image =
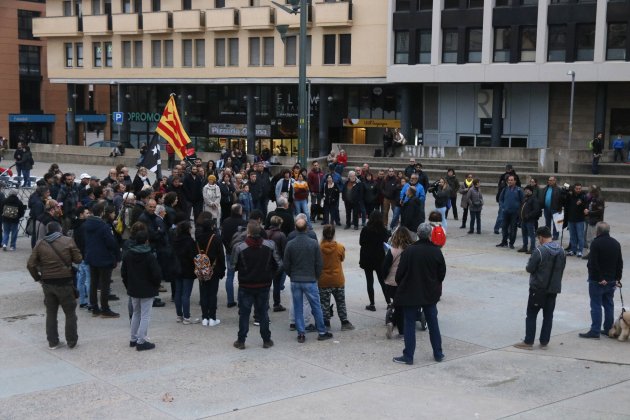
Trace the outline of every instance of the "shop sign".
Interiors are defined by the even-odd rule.
[[[159,122],[161,115],[160,113],[144,112],[128,112],[127,117],[128,121],[133,122]]]
[[[247,124],[229,124],[209,123],[209,134],[216,136],[222,136],[247,137]],[[258,124],[254,127],[256,127],[256,137],[271,137],[271,125]]]
[[[400,128],[401,126],[400,120],[378,119],[353,119],[347,118],[343,120],[343,127],[369,128]]]

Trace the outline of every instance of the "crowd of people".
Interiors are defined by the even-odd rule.
[[[290,281],[289,328],[296,331],[298,343],[306,342],[306,332],[317,332],[318,341],[331,338],[330,321],[336,305],[342,331],[354,329],[346,311],[343,266],[345,247],[335,239],[336,227],[358,230],[361,221],[359,266],[364,270],[369,302],[365,310],[376,311],[374,274],[379,282],[386,305],[387,337],[393,339],[395,327],[406,345],[402,356],[393,359],[398,363],[413,363],[416,322],[429,331],[435,361],[444,359],[436,311],[446,270],[441,248],[445,242],[449,212],[459,222],[457,207],[461,208],[461,227],[480,235],[484,200],[480,181],[470,172],[460,182],[453,168],[433,183],[414,158],[405,169],[372,171],[367,163],[348,172],[347,178],[341,177],[347,160],[331,159],[326,172],[316,161],[308,169],[297,164],[272,176],[264,162],[248,162],[245,154],[205,163],[198,159],[173,165],[170,175],[153,181],[147,168],[139,167],[133,179],[123,164],[111,169],[102,180],[96,175],[64,173],[54,163],[30,196],[27,229],[31,234],[33,251],[27,267],[34,278],[43,283],[47,313],[47,338],[51,349],[60,345],[56,316],[59,305],[68,314],[76,293],[81,308],[100,318],[119,318],[108,303],[119,298],[111,292],[112,272],[118,267],[128,295],[128,313],[131,325],[130,346],[140,351],[156,347],[146,339],[153,307],[165,307],[158,295],[169,285],[177,323],[215,327],[220,324],[217,298],[220,279],[224,278],[228,309],[238,306],[239,328],[234,347],[244,350],[253,307],[253,324],[259,326],[264,348],[273,347],[267,311],[285,312],[281,299],[287,277]],[[563,210],[572,237],[566,255],[582,256],[583,248],[594,239],[597,223],[603,221],[604,203],[596,185],[585,194],[578,183],[568,188],[557,188],[555,177],[550,177],[546,188],[539,188],[534,178],[523,189],[513,168],[508,165],[498,184],[499,211],[494,232],[504,234],[499,246],[514,248],[517,226],[522,230],[523,246],[519,251],[531,254],[547,235],[537,224],[543,214],[550,233],[554,215]],[[69,347],[77,346],[76,316],[66,316],[66,338]],[[191,296],[197,278],[202,318],[192,316]],[[315,222],[325,226],[319,239],[312,228]],[[345,205],[345,225],[340,223],[340,200]],[[431,194],[436,202],[425,212],[427,195]],[[18,209],[17,220],[24,216],[24,209]],[[275,210],[268,211],[270,201],[275,202]],[[555,230],[550,242],[558,239]],[[233,289],[238,275],[238,291]]]

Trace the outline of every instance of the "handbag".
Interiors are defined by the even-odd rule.
[[[405,145],[407,144],[407,140],[406,139],[402,133],[398,132],[394,137],[394,142],[399,145]]]
[[[125,224],[124,226],[123,215],[126,209],[123,209],[119,214],[114,224],[114,229],[117,234],[120,235],[124,232]]]

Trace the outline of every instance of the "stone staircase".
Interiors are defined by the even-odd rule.
[[[567,167],[571,170],[562,173],[554,172],[553,160],[543,165],[538,151],[533,149],[481,148],[475,149],[469,148],[462,152],[461,148],[444,148],[438,153],[417,150],[428,148],[418,147],[410,151],[408,146],[394,157],[374,157],[374,152],[379,146],[339,144],[348,153],[348,165],[345,172],[368,163],[373,171],[385,170],[391,167],[397,170],[403,170],[409,163],[409,158],[413,157],[423,165],[423,169],[432,182],[445,175],[448,168],[453,168],[460,181],[464,179],[467,173],[472,173],[474,177],[479,178],[485,195],[495,195],[499,177],[503,174],[507,163],[511,163],[524,185],[532,177],[536,178],[540,185],[546,185],[546,181],[551,174],[558,179],[559,184],[580,182],[583,186],[597,185],[601,187],[605,200],[613,202],[630,202],[630,164],[622,163],[612,163],[612,152],[602,158],[599,175],[592,175],[590,163],[585,162],[585,156],[589,157],[587,151],[580,152],[579,161],[573,159]]]

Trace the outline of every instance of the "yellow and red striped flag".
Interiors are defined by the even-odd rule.
[[[191,142],[181,122],[173,95],[171,95],[165,107],[161,118],[155,131],[166,140],[173,148],[180,159],[184,159],[186,155],[186,145]]]

